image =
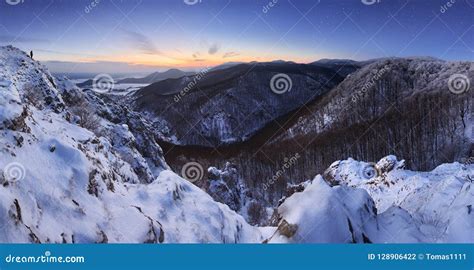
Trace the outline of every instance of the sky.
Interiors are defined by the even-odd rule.
[[[33,50],[35,59],[43,61],[53,72],[74,73],[134,73],[160,71],[170,68],[179,68],[185,70],[196,70],[229,62],[242,62],[284,60],[302,63],[308,63],[324,58],[342,58],[360,60],[391,56],[430,56],[448,60],[474,60],[474,0],[263,0],[53,0],[0,0],[0,45],[12,45],[27,51]]]

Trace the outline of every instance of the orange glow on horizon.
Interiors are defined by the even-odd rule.
[[[146,54],[134,53],[127,53],[116,53],[108,55],[93,57],[83,57],[76,55],[43,55],[41,60],[46,61],[60,61],[84,63],[98,63],[102,62],[117,63],[123,63],[131,66],[155,68],[180,68],[184,69],[188,68],[192,69],[217,66],[229,62],[242,62],[246,63],[255,61],[258,62],[268,62],[278,60],[293,61],[299,63],[308,63],[320,59],[318,57],[309,59],[305,57],[300,57],[276,55],[264,55],[240,54],[230,57],[224,58],[222,53],[214,55],[204,55],[203,57],[195,58],[191,56],[182,56],[185,54],[179,53]]]

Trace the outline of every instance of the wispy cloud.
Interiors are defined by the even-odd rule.
[[[124,32],[125,32],[129,42],[137,49],[141,52],[146,54],[161,55],[162,55],[162,51],[161,53],[156,47],[151,39],[143,34],[138,32],[128,30],[124,30]]]
[[[241,53],[230,51],[232,52],[226,52],[223,56],[223,58],[229,58],[237,56],[241,55],[239,54]]]

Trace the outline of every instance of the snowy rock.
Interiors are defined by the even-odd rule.
[[[389,156],[382,158],[375,166],[380,173],[387,173],[393,170],[394,169],[400,169],[404,167],[405,166],[405,162],[404,160],[400,161],[398,161],[396,156],[392,155],[389,155]]]
[[[1,80],[0,83],[0,127],[11,127],[14,122],[19,119],[21,115],[25,108],[22,106],[20,96],[18,92],[10,81],[5,80]]]
[[[376,219],[376,211],[374,203],[366,191],[343,186],[331,187],[323,180],[321,176],[317,176],[307,187],[303,192],[297,193],[287,199],[278,209],[281,220],[275,233],[269,240],[269,242],[278,243],[285,242],[302,243],[358,243],[371,242],[370,236],[375,229]]]
[[[241,203],[239,194],[241,194],[238,184],[233,176],[232,172],[228,168],[224,171],[219,170],[213,166],[208,169],[209,175],[209,184],[208,191],[209,195],[217,201],[225,204],[229,206],[232,210],[237,211],[241,210]],[[232,188],[228,186],[232,184]]]
[[[318,175],[304,190],[286,199],[278,209],[280,220],[279,228],[269,242],[351,242],[363,242],[367,241],[383,243],[404,242],[428,242],[432,243],[461,242],[474,243],[472,205],[474,201],[474,194],[472,187],[474,176],[474,165],[454,163],[441,165],[431,172],[414,172],[402,169],[404,164],[393,156],[388,156],[375,165],[350,159],[333,163],[323,177],[330,177],[330,181]],[[369,179],[360,174],[368,166],[373,166],[383,173]],[[282,224],[286,226],[291,225],[298,230],[290,237],[280,231]],[[345,217],[348,221],[350,230],[344,222]]]
[[[247,187],[244,182],[239,176],[237,168],[228,161],[222,170],[212,167],[208,168],[209,185],[207,189],[208,194],[215,200],[227,205],[245,218],[248,223],[252,225],[266,225],[268,222],[268,210],[262,202],[263,200],[261,196],[258,192]]]
[[[59,93],[57,86],[57,82],[47,69],[47,68],[38,62],[31,59],[22,51],[11,46],[0,47],[0,62],[3,63],[0,67],[0,76],[1,80],[0,87],[5,88],[9,84],[12,89],[6,89],[10,96],[10,101],[13,96],[16,103],[19,97],[23,103],[28,101],[37,107],[47,107],[56,112],[61,112],[64,108],[64,103]]]

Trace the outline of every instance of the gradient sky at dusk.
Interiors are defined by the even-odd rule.
[[[270,0],[202,0],[192,5],[186,4],[184,0],[97,0],[94,8],[91,0],[25,0],[13,6],[6,2],[19,0],[0,0],[0,45],[11,44],[27,51],[34,50],[36,59],[43,61],[55,72],[147,72],[174,67],[192,69],[233,61],[268,61],[280,59],[306,63],[323,58],[348,58],[358,60],[389,56],[431,56],[449,60],[474,60],[474,0],[457,0],[449,7],[442,9],[450,1],[426,0],[384,0],[368,5],[359,0],[277,0],[273,7],[268,6]]]

